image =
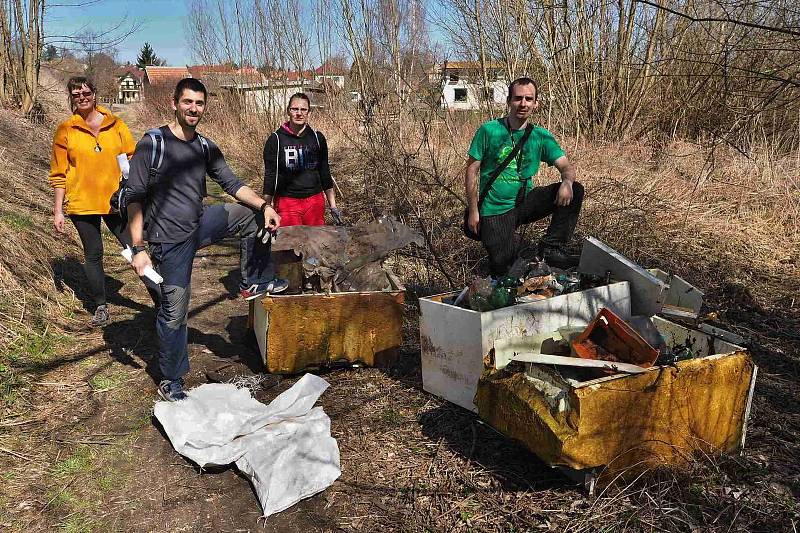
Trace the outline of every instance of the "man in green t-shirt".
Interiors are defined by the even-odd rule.
[[[539,243],[539,255],[551,266],[563,268],[576,265],[575,258],[566,255],[564,247],[572,237],[578,218],[584,194],[583,186],[575,180],[575,169],[549,130],[535,126],[523,147],[494,181],[479,207],[480,191],[484,190],[491,176],[522,139],[532,114],[539,108],[537,84],[530,78],[520,78],[510,83],[508,99],[509,115],[503,118],[486,122],[477,131],[469,148],[465,180],[468,208],[467,224],[470,230],[479,235],[489,257],[490,272],[494,276],[503,276],[514,261],[513,235],[517,227],[552,215],[548,230]],[[561,175],[561,183],[534,187],[533,181],[541,162],[557,167]]]

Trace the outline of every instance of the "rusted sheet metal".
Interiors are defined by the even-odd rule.
[[[686,460],[693,451],[700,450],[710,454],[733,451],[741,447],[750,398],[749,392],[757,370],[750,356],[744,350],[732,353],[682,361],[675,367],[658,367],[641,374],[612,376],[575,384],[555,378],[546,367],[533,366],[534,374],[504,370],[487,370],[481,378],[475,399],[481,418],[509,437],[515,438],[550,465],[568,467],[576,470],[605,467],[600,479],[601,484],[622,471],[660,464],[675,464]]]
[[[309,367],[324,365],[339,361],[360,362],[370,366],[388,364],[397,356],[402,340],[402,325],[404,293],[400,291],[386,292],[335,293],[328,295],[308,294],[267,297],[254,305],[254,328],[264,363],[268,371],[274,373],[294,373]]]

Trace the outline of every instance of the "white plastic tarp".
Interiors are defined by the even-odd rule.
[[[248,389],[240,389],[231,384],[205,384],[187,391],[188,399],[178,402],[157,402],[153,411],[176,450],[202,467],[235,464],[251,481],[261,504],[265,517],[288,508],[302,499],[323,491],[341,475],[338,444],[330,433],[330,420],[321,407],[312,407],[329,385],[323,378],[307,373],[295,384],[266,405],[254,399]]]

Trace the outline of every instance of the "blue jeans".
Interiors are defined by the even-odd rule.
[[[186,374],[189,370],[187,325],[192,267],[196,251],[236,234],[241,235],[240,252],[240,261],[243,285],[248,286],[255,283],[265,283],[271,281],[275,275],[269,247],[254,237],[258,229],[255,211],[241,204],[226,203],[204,207],[198,228],[188,240],[177,243],[150,243],[150,251],[154,267],[164,279],[161,285],[161,303],[157,311],[156,327],[159,340],[159,366],[163,379],[174,380]]]

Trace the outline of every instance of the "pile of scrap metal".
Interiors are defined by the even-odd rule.
[[[279,229],[272,247],[272,252],[290,252],[289,260],[284,263],[301,265],[303,282],[289,271],[290,283],[295,280],[295,288],[306,287],[315,292],[377,291],[402,289],[401,283],[384,262],[390,253],[413,243],[420,247],[425,245],[422,236],[391,217],[382,217],[375,221],[357,224],[351,227],[339,226],[292,226]]]
[[[700,315],[703,293],[680,278],[657,270],[646,270],[593,237],[586,239],[577,273],[606,280],[606,284],[487,312],[462,309],[453,305],[454,295],[443,295],[421,300],[421,327],[423,388],[475,412],[504,435],[518,440],[547,463],[581,479],[590,491],[625,472],[636,472],[656,465],[684,463],[696,453],[715,454],[742,449],[757,370],[739,336],[702,322]],[[456,336],[451,333],[456,327],[472,333]]]

